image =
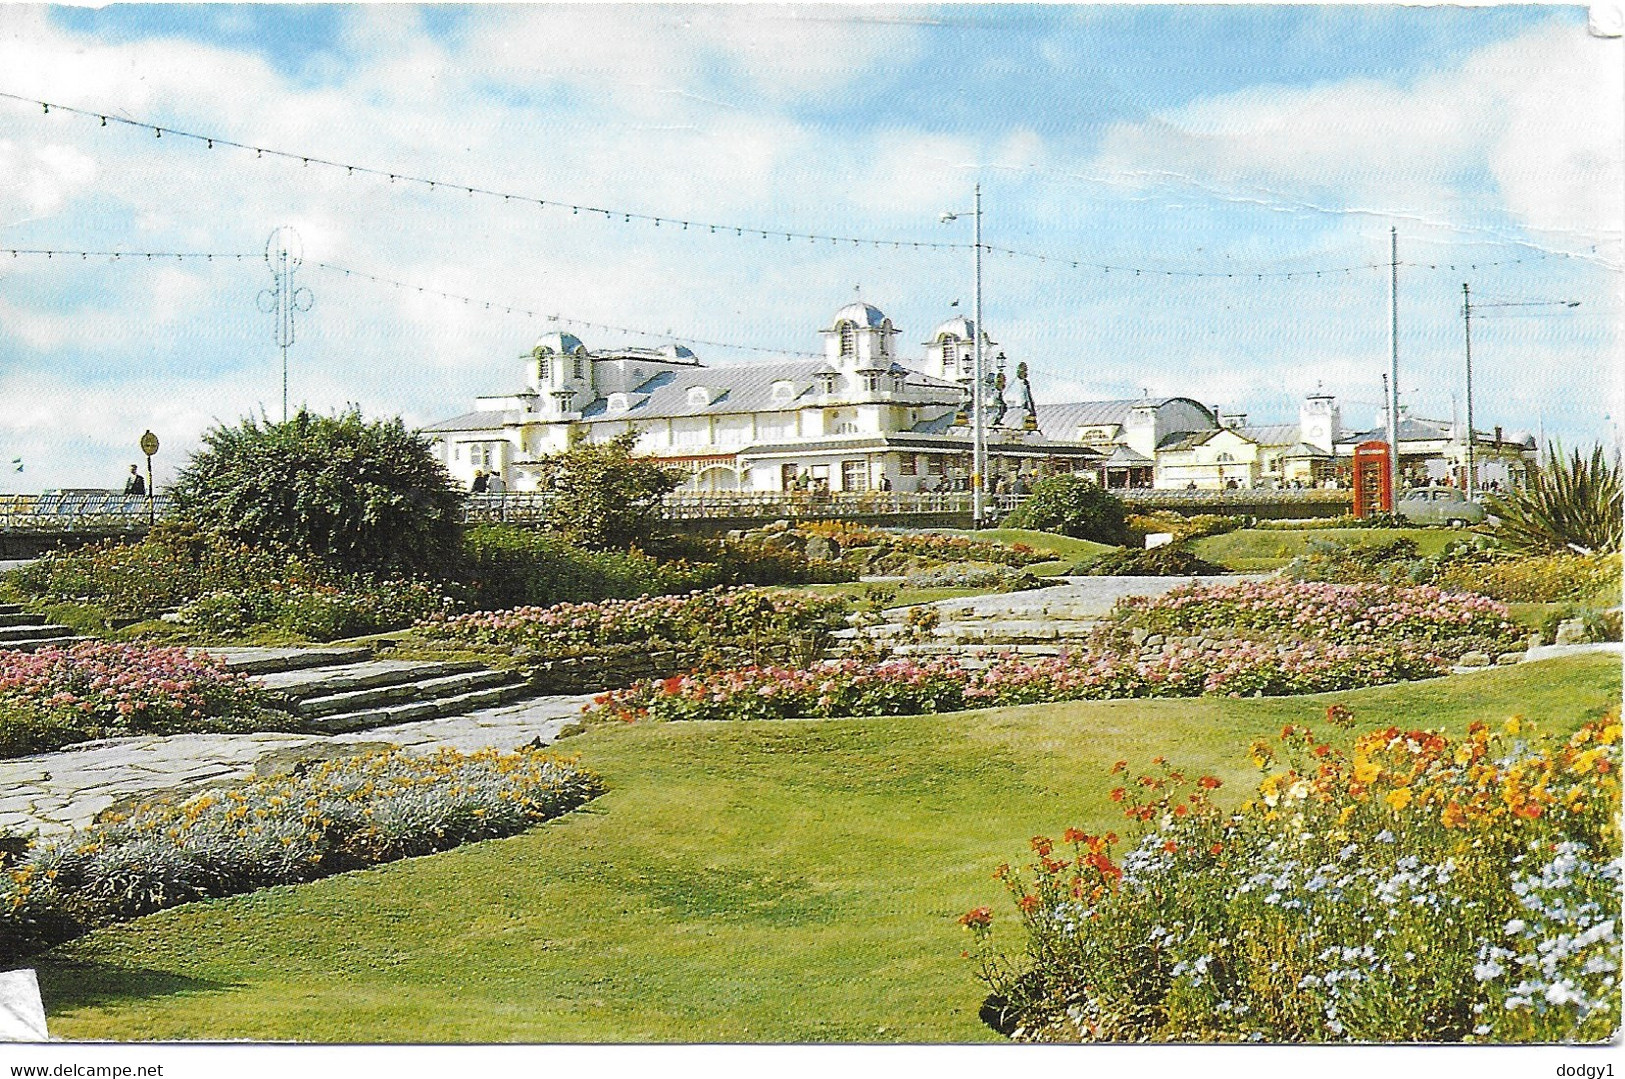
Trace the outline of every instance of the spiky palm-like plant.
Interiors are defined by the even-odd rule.
[[[1578,449],[1565,457],[1560,447],[1549,445],[1541,467],[1531,472],[1525,487],[1490,497],[1489,508],[1500,520],[1499,535],[1514,549],[1545,551],[1573,550],[1585,554],[1620,551],[1625,519],[1621,464],[1617,453],[1610,458],[1600,443],[1594,446],[1587,460]]]

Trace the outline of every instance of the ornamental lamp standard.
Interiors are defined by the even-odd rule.
[[[146,457],[147,471],[147,492],[149,527],[155,524],[154,484],[153,480],[152,457],[158,452],[160,445],[158,437],[151,431],[147,429],[140,438],[139,447]]]
[[[985,512],[986,444],[984,414],[984,368],[982,294],[982,216],[980,187],[978,183],[974,190],[974,208],[971,212],[974,225],[974,301],[972,413],[973,452],[971,482],[973,528],[983,527]],[[957,220],[964,212],[945,211],[940,216],[940,222],[945,223]]]

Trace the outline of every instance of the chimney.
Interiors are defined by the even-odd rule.
[[[1496,445],[1500,445],[1503,441],[1503,429],[1500,425],[1494,426],[1494,441]]]

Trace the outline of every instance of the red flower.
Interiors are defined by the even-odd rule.
[[[1208,790],[1216,789],[1222,785],[1222,781],[1216,777],[1210,776],[1201,776],[1197,783],[1198,787]]]
[[[1081,831],[1075,828],[1067,828],[1063,834],[1063,841],[1072,844],[1083,843],[1088,841],[1090,837]]]
[[[1126,792],[1124,788],[1118,787],[1109,792],[1110,799],[1115,802],[1120,802],[1124,799]]]
[[[1177,845],[1172,839],[1164,842],[1162,849],[1168,853],[1173,853],[1177,851]]]
[[[1210,848],[1210,854],[1217,855],[1222,852],[1222,843],[1214,842]]]
[[[1022,896],[1018,902],[1018,907],[1024,912],[1030,913],[1038,907],[1040,902],[1038,896],[1029,893]]]

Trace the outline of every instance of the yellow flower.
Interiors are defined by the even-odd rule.
[[[1522,726],[1522,717],[1516,715],[1509,718],[1505,723],[1504,728],[1507,733],[1513,735],[1517,735],[1521,732]]]
[[[1363,758],[1357,758],[1353,772],[1353,779],[1360,784],[1371,784],[1381,773],[1381,767],[1375,763]]]
[[[1408,787],[1400,787],[1392,791],[1386,796],[1385,800],[1390,807],[1396,811],[1402,810],[1411,803],[1412,793]]]

